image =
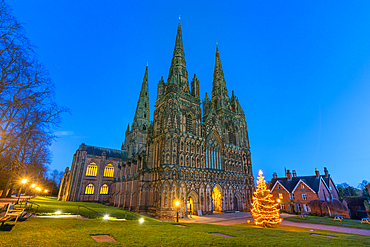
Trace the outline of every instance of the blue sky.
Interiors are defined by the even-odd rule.
[[[211,93],[215,53],[215,42],[218,41],[222,64],[229,93],[234,90],[246,114],[251,148],[253,173],[256,177],[259,169],[263,170],[268,181],[274,172],[284,176],[284,167],[296,171],[298,175],[314,175],[315,167],[323,174],[323,167],[327,167],[335,183],[347,183],[356,186],[364,179],[370,180],[370,82],[370,27],[369,1],[192,1],[49,1],[44,0],[30,1],[8,1],[17,19],[25,24],[27,35],[36,46],[40,61],[45,64],[56,87],[56,97],[58,104],[71,108],[71,115],[65,113],[60,127],[56,131],[60,138],[52,145],[53,159],[50,169],[63,170],[72,163],[73,154],[82,142],[91,145],[120,149],[128,123],[132,123],[146,64],[149,63],[149,89],[151,121],[153,116],[158,81],[163,75],[167,79],[173,53],[179,14],[181,18],[185,57],[190,79],[195,72],[200,82],[200,91],[203,99],[206,92]]]

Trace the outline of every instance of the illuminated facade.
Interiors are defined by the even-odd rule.
[[[180,200],[180,215],[195,214],[210,214],[216,211],[244,211],[250,209],[254,182],[252,172],[250,147],[244,112],[233,92],[230,99],[221,64],[220,54],[216,46],[216,54],[212,93],[210,98],[206,95],[202,103],[200,99],[199,88],[199,82],[195,74],[189,85],[182,39],[181,26],[179,22],[173,56],[168,77],[166,83],[162,77],[157,86],[157,97],[153,122],[149,121],[148,66],[146,69],[135,115],[131,130],[128,126],[121,150],[113,150],[120,153],[124,158],[116,160],[112,157],[107,156],[101,166],[86,153],[87,162],[79,168],[72,168],[70,178],[74,177],[73,173],[80,170],[86,172],[82,176],[82,182],[88,178],[87,174],[93,174],[97,169],[99,175],[99,171],[109,163],[114,169],[114,177],[102,179],[95,187],[96,198],[103,198],[98,192],[104,182],[108,187],[109,201],[112,205],[135,211],[145,211],[159,218],[168,218],[175,217],[176,213],[175,201]],[[65,186],[65,192],[60,193],[65,196],[71,187]],[[86,186],[90,183],[86,181],[76,186]],[[80,199],[85,198],[82,192]]]

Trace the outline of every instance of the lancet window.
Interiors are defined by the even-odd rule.
[[[221,170],[222,169],[221,164],[221,150],[219,144],[214,136],[213,135],[208,139],[206,149],[206,168],[211,169],[217,169]]]
[[[189,114],[186,119],[186,131],[189,133],[193,133],[192,131],[193,127],[192,129],[193,125],[192,127],[193,124],[192,123],[192,118],[190,114]]]

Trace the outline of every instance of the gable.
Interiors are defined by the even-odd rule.
[[[288,189],[287,188],[286,189],[284,185],[283,187],[283,184],[278,181],[277,180],[271,190],[271,194],[272,193],[277,185],[279,185],[288,193],[290,193]]]
[[[314,193],[316,193],[310,186],[301,179],[300,179],[298,183],[296,185],[292,191],[293,194],[297,188],[298,189],[302,187],[300,186],[303,185],[308,189],[312,191]]]

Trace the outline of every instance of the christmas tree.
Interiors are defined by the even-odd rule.
[[[280,216],[278,205],[273,199],[269,189],[267,189],[266,182],[264,179],[262,171],[260,169],[257,184],[257,189],[254,193],[252,207],[251,212],[253,216],[255,224],[259,225],[264,227],[271,226],[278,224],[282,222],[282,219],[278,216]]]

